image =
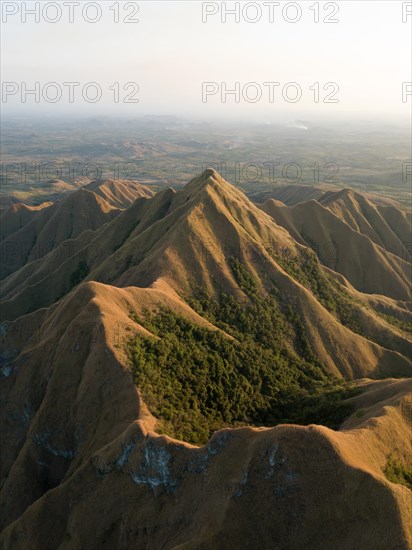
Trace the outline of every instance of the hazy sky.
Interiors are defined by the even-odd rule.
[[[70,23],[68,2],[57,2],[61,9],[61,19],[55,23],[44,21],[56,18],[58,12],[53,2],[39,2],[40,23],[31,14],[22,22],[23,8],[33,9],[34,2],[2,2],[2,47],[3,113],[17,112],[126,115],[160,114],[247,119],[262,121],[334,117],[411,119],[412,94],[406,103],[402,103],[402,83],[411,81],[411,42],[412,12],[405,24],[402,20],[402,10],[412,10],[408,2],[368,0],[364,1],[318,2],[311,1],[269,3],[239,2],[240,23],[229,13],[226,22],[222,21],[224,9],[234,9],[236,2],[155,1],[145,2],[82,2],[80,6],[72,6],[74,22]],[[22,103],[22,87],[34,88],[35,82],[40,82],[40,93],[53,100],[59,90],[63,97],[55,103],[48,102],[41,96],[37,104],[32,95],[26,95],[26,103]],[[82,88],[90,82],[97,82],[102,98],[96,103],[89,103],[82,98]],[[240,102],[230,95],[222,102],[222,88],[232,89],[240,82]],[[96,24],[85,21],[81,11],[85,4],[89,4],[85,15],[90,19],[97,17],[97,8],[91,4],[100,4],[101,18]],[[81,85],[73,88],[74,102],[69,104],[69,88],[63,82],[77,82]],[[209,82],[210,95],[202,97],[203,82]],[[202,22],[202,14],[206,9],[210,12],[218,11]],[[85,86],[91,100],[97,88]],[[123,103],[128,94],[140,103]],[[122,20],[128,15],[139,23],[126,23]],[[323,103],[328,94],[339,102]],[[322,22],[327,16],[340,22],[334,23]],[[314,22],[318,5],[320,23]],[[125,83],[136,83],[123,90]],[[336,83],[323,90],[325,83]],[[54,81],[59,87],[45,85]],[[113,100],[119,91],[119,103]],[[270,21],[272,9],[275,21]]]

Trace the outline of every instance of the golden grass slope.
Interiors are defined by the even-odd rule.
[[[411,223],[412,215],[395,206],[382,206],[374,204],[361,194],[349,189],[344,189],[340,191],[325,193],[318,201],[338,216],[351,227],[369,238],[379,246],[406,260],[407,251],[406,245],[411,242],[412,227]],[[408,256],[410,262],[410,252]]]
[[[147,198],[151,197],[155,194],[149,187],[145,186],[134,180],[95,180],[82,188],[93,192],[100,196],[113,207],[123,209],[128,207],[138,198],[146,197]]]
[[[395,202],[380,196],[360,193],[349,188],[339,189],[331,188],[327,191],[327,186],[313,186],[294,184],[272,187],[267,191],[260,191],[249,194],[254,203],[263,203],[272,199],[288,206],[295,206],[310,201],[317,201],[340,218],[353,229],[366,236],[379,246],[403,259],[412,257],[405,246],[411,242],[412,226],[412,214],[404,210]]]
[[[133,383],[122,345],[129,335],[144,329],[129,318],[129,311],[152,310],[165,305],[198,322],[205,323],[171,290],[159,285],[152,289],[118,288],[91,282],[82,284],[60,302],[3,327],[3,349],[10,354],[2,369],[1,404],[5,441],[1,472],[0,508],[2,525],[1,544],[4,549],[117,548],[219,549],[228,547],[273,549],[346,548],[407,550],[411,546],[412,490],[388,481],[383,472],[389,455],[395,451],[404,463],[411,456],[410,419],[407,412],[412,400],[412,380],[360,381],[361,395],[353,398],[357,411],[337,432],[317,425],[305,427],[286,425],[270,428],[225,429],[214,434],[209,443],[199,448],[154,433],[155,420],[150,416]]]
[[[398,300],[411,300],[411,264],[377,244],[373,240],[344,221],[317,201],[312,200],[289,207],[280,204],[271,199],[261,205],[262,210],[270,214],[277,223],[286,229],[297,242],[310,246],[316,251],[322,263],[345,276],[355,288],[365,293],[388,296]]]
[[[19,230],[11,234],[1,242],[2,252],[2,260],[0,266],[0,278],[4,278],[16,271],[28,263],[39,259],[68,239],[77,237],[81,232],[89,229],[93,230],[114,218],[120,211],[113,207],[101,197],[90,191],[80,189],[75,192],[71,193],[61,200],[41,211],[38,215]]]
[[[16,232],[38,215],[40,211],[54,204],[48,201],[37,206],[31,206],[21,203],[14,203],[0,213],[0,242],[10,235]]]
[[[260,191],[250,194],[251,200],[256,203],[262,203],[270,199],[278,201],[289,206],[290,206],[311,200],[318,200],[325,192],[325,186],[290,184],[288,185],[281,185],[272,187],[266,191]]]
[[[37,262],[26,265],[3,281],[0,290],[3,301],[10,302],[10,309],[7,313],[8,307],[4,310],[5,318],[10,319],[38,308],[51,305],[59,298],[65,295],[73,286],[72,279],[82,262],[86,262],[90,271],[100,265],[108,256],[116,265],[118,261],[118,251],[136,227],[144,229],[151,226],[153,222],[162,216],[170,201],[167,197],[175,193],[167,190],[155,196],[151,202],[143,198],[137,199],[133,205],[122,213],[111,223],[105,225],[94,231],[84,231],[76,239],[66,240],[51,252]]]
[[[152,287],[159,284],[184,297],[190,297],[196,287],[200,287],[212,296],[222,291],[235,295],[240,300],[247,300],[235,279],[230,264],[230,257],[235,256],[244,264],[257,282],[262,293],[275,282],[282,300],[291,300],[304,325],[307,338],[319,359],[335,375],[350,379],[366,376],[406,376],[410,374],[412,365],[409,355],[411,344],[408,335],[375,314],[371,307],[364,307],[361,296],[357,296],[360,303],[353,308],[363,329],[363,336],[342,325],[316,298],[313,293],[285,271],[277,259],[286,249],[289,256],[299,261],[308,249],[296,242],[286,230],[275,223],[272,218],[250,202],[243,193],[226,182],[214,171],[208,171],[193,180],[181,191],[165,190],[151,199],[140,199],[110,223],[93,232],[84,232],[72,244],[73,253],[65,253],[60,247],[45,257],[32,272],[28,266],[4,280],[2,291],[2,318],[10,322],[20,316],[51,305],[72,290],[79,267],[87,265],[87,273],[83,276],[86,281],[98,281],[119,287]],[[336,280],[336,285],[346,285],[348,282]],[[400,303],[390,307],[402,311]]]

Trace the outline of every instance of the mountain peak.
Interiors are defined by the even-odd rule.
[[[211,177],[216,178],[221,178],[219,172],[212,168],[209,168],[205,169],[201,176],[202,177],[207,178]]]
[[[200,187],[204,187],[210,184],[222,183],[224,181],[221,175],[215,170],[211,168],[206,168],[202,173],[191,180],[188,185],[193,186]]]

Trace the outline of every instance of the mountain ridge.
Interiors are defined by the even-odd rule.
[[[0,367],[0,411],[5,442],[0,471],[1,544],[7,549],[95,547],[105,548],[158,547],[210,549],[250,541],[254,548],[334,548],[372,547],[384,550],[394,545],[405,550],[412,544],[410,489],[387,477],[391,456],[406,465],[412,452],[408,409],[412,396],[411,338],[406,326],[411,313],[410,301],[358,291],[345,276],[320,263],[315,252],[214,171],[205,171],[179,192],[169,188],[151,197],[141,197],[96,228],[88,227],[35,261],[26,264],[3,280]],[[187,403],[193,415],[217,402],[231,412],[243,404],[242,396],[251,397],[250,403],[268,402],[270,426],[241,417],[248,426],[237,427],[238,415],[198,446],[165,434],[168,416],[180,423]],[[292,389],[300,402],[312,396],[318,408],[329,404],[320,388],[329,388],[338,395],[331,407],[350,406],[344,421],[335,430],[319,424],[299,425],[288,422],[273,426],[286,410],[281,388]],[[155,390],[160,386],[166,396],[154,416],[157,395],[144,381],[144,367]],[[183,364],[190,387],[172,378]],[[194,391],[203,385],[208,388],[206,399],[199,405]],[[339,227],[345,223],[332,212],[326,211]],[[320,539],[319,524],[329,526]],[[219,380],[227,390],[218,397]],[[340,390],[347,387],[349,393],[339,400]],[[317,203],[316,211],[324,215],[325,207]],[[187,414],[186,426],[197,426]],[[357,232],[347,225],[347,235]]]
[[[406,454],[412,450],[407,430],[401,431],[407,418],[400,419],[400,404],[412,396],[411,380],[362,381],[366,391],[354,398],[362,415],[353,414],[339,432],[319,426],[304,427],[285,425],[274,428],[249,428],[227,429],[217,432],[205,446],[199,448],[154,433],[154,424],[128,374],[126,358],[118,344],[132,331],[141,332],[141,328],[127,316],[129,306],[119,305],[125,300],[141,310],[154,302],[142,303],[143,295],[158,293],[153,289],[110,289],[108,294],[100,283],[84,283],[66,303],[54,304],[48,321],[44,312],[35,312],[32,317],[41,316],[36,347],[16,360],[6,381],[12,402],[22,411],[26,400],[39,409],[30,412],[30,424],[21,424],[18,416],[7,414],[7,433],[16,433],[17,426],[30,434],[31,444],[6,446],[5,467],[12,460],[14,464],[3,487],[1,511],[2,523],[8,526],[0,536],[5,548],[23,548],[29,537],[40,545],[61,545],[67,531],[73,539],[88,545],[92,531],[103,547],[115,544],[126,549],[130,543],[126,528],[105,534],[98,502],[113,502],[116,483],[125,499],[105,512],[108,524],[116,522],[119,513],[130,527],[143,520],[149,529],[158,524],[152,519],[162,513],[158,522],[165,524],[176,493],[178,500],[178,518],[190,504],[201,530],[195,535],[190,524],[175,532],[175,545],[191,539],[212,548],[222,543],[221,531],[232,537],[231,520],[234,513],[246,518],[257,513],[266,526],[258,532],[288,542],[296,548],[304,548],[315,535],[306,516],[299,533],[269,516],[267,526],[264,511],[270,501],[277,517],[283,518],[304,501],[307,514],[313,510],[325,520],[334,509],[344,511],[343,522],[352,517],[352,529],[342,532],[343,524],[335,522],[325,537],[328,546],[374,539],[375,547],[382,550],[395,535],[400,546],[406,548],[411,536],[407,526],[411,511],[407,504],[407,489],[388,482],[382,472],[395,432],[399,451]],[[44,356],[44,343],[56,345],[56,336],[52,331],[53,319],[66,318],[67,329],[59,337],[60,360],[54,362]],[[23,395],[13,380],[24,365],[25,375],[44,382],[30,386],[30,394]],[[21,498],[5,508],[10,486],[31,487]],[[222,472],[232,472],[221,501],[215,502]],[[370,509],[378,499],[382,508],[382,529],[376,533],[376,514],[370,515]],[[57,509],[67,519],[51,530],[50,519]],[[71,402],[71,417],[61,430],[66,400]],[[87,529],[82,519],[84,506],[99,512],[88,516]],[[147,541],[148,533],[135,530],[134,541]],[[206,510],[196,496],[200,490],[205,505],[214,513],[204,516]],[[128,504],[134,501],[140,512],[131,516]],[[170,294],[155,295],[160,307]],[[283,488],[283,495],[266,493],[276,487]],[[152,515],[159,502],[163,503],[165,511]],[[76,428],[82,427],[82,439],[73,438]],[[258,537],[259,547],[267,547],[268,540]],[[221,504],[231,511],[229,516],[221,515]],[[40,483],[42,478],[53,485],[45,489]],[[389,530],[385,526],[388,513],[393,527]],[[28,465],[37,461],[36,473]],[[205,489],[202,479],[207,479],[209,489]],[[164,529],[154,536],[164,537]],[[80,360],[84,367],[75,369]],[[99,383],[90,384],[98,376]]]

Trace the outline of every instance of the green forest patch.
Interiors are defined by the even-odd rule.
[[[241,303],[233,297],[222,293],[219,300],[211,299],[199,292],[189,305],[222,330],[214,331],[200,327],[171,311],[164,310],[155,315],[147,314],[144,319],[133,318],[159,338],[138,337],[128,344],[134,380],[154,416],[161,421],[161,432],[195,444],[204,444],[216,430],[226,426],[272,426],[282,423],[310,424],[315,422],[336,429],[352,411],[352,406],[343,401],[356,392],[346,383],[331,376],[317,360],[305,336],[303,326],[291,306],[281,307],[275,290],[268,295],[260,296],[253,278],[237,260],[232,260],[232,269],[239,284],[249,296],[249,303]]]

